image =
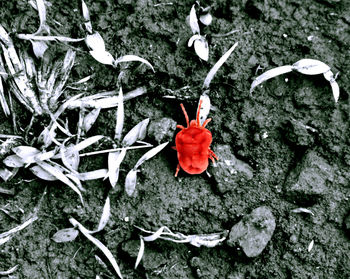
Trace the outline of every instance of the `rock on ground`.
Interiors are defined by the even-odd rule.
[[[270,209],[266,206],[262,206],[253,210],[249,215],[244,216],[242,220],[238,223],[232,227],[229,237],[228,242],[227,242],[229,246],[234,247],[238,244],[243,250],[247,257],[256,257],[263,251],[267,244],[270,240],[272,236],[276,226],[275,219]]]

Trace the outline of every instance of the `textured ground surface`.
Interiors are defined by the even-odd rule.
[[[255,278],[350,278],[350,201],[350,148],[349,129],[350,59],[350,10],[346,0],[230,1],[226,0],[200,1],[203,7],[211,6],[213,24],[201,29],[208,39],[210,50],[208,62],[202,62],[186,44],[192,33],[186,21],[194,1],[119,1],[87,1],[94,29],[102,35],[110,52],[117,55],[136,54],[150,61],[154,66],[156,73],[137,63],[130,64],[123,85],[125,93],[139,86],[147,86],[148,94],[125,103],[126,131],[141,120],[148,117],[153,121],[166,117],[184,125],[184,119],[179,105],[182,101],[193,119],[205,74],[236,41],[238,46],[213,80],[209,93],[214,108],[209,116],[214,119],[208,126],[214,136],[212,148],[221,157],[217,167],[209,167],[210,178],[205,174],[192,176],[181,171],[178,178],[173,177],[177,162],[175,151],[169,147],[156,157],[142,165],[137,184],[137,198],[128,198],[120,187],[111,191],[107,181],[95,181],[84,184],[87,190],[83,195],[87,205],[83,208],[73,191],[59,183],[37,180],[24,168],[9,182],[0,184],[5,188],[14,188],[15,196],[0,195],[0,207],[6,209],[14,219],[0,211],[0,233],[21,224],[34,209],[47,185],[48,192],[39,210],[39,219],[0,248],[0,270],[6,270],[18,263],[19,269],[7,278],[96,278],[117,278],[112,268],[101,252],[81,235],[74,242],[59,244],[50,239],[56,231],[70,226],[68,219],[74,217],[91,230],[97,226],[106,195],[111,197],[112,217],[104,230],[96,235],[115,255],[125,278],[223,278],[232,279]],[[236,225],[229,241],[216,248],[198,248],[188,245],[158,241],[146,244],[145,255],[138,269],[133,269],[139,245],[139,231],[133,224],[154,231],[164,224],[173,230],[187,234],[208,233],[229,230]],[[322,76],[307,76],[293,72],[267,81],[250,96],[249,90],[252,80],[267,69],[293,63],[303,58],[318,59],[331,66],[341,90],[338,104],[334,103],[330,86]],[[75,81],[94,73],[89,83],[92,92],[115,89],[119,70],[100,64],[90,57],[84,43],[70,44],[79,50],[70,81]],[[59,34],[76,38],[84,36],[79,1],[48,1],[48,22]],[[38,14],[26,1],[2,1],[0,13],[1,23],[14,33],[34,33],[38,26]],[[113,137],[115,110],[104,110],[89,135],[101,134]],[[248,238],[264,242],[268,238],[274,223],[275,228],[265,249],[256,257],[247,257],[244,252],[259,247],[246,247],[246,239],[234,240],[241,231],[251,227],[258,228],[246,233]],[[106,155],[82,160],[80,171],[107,167]],[[128,171],[144,152],[135,151],[127,153],[120,176],[121,186]],[[18,104],[16,111],[20,128],[29,124],[30,115]],[[12,122],[0,113],[0,133],[12,134]],[[315,215],[290,212],[297,207],[309,208]],[[253,210],[262,206],[267,213],[262,216],[250,215]],[[30,48],[29,42],[16,41],[17,48]],[[103,266],[94,256],[99,256],[108,266]],[[71,121],[77,121],[77,115],[72,112]],[[310,241],[314,241],[313,248],[308,252]],[[239,30],[227,36],[221,36],[233,30]],[[58,44],[57,49],[65,50],[65,46]],[[162,98],[172,94],[176,99]],[[155,144],[154,138],[145,139]]]

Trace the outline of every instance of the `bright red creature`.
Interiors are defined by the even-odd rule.
[[[184,171],[190,174],[199,174],[203,172],[207,169],[208,165],[208,159],[210,159],[215,163],[214,159],[219,160],[210,147],[212,140],[212,136],[211,132],[204,127],[212,120],[210,118],[206,119],[202,125],[200,125],[199,117],[202,100],[201,100],[198,108],[196,120],[192,120],[190,122],[186,111],[183,105],[184,104],[180,104],[186,119],[187,127],[180,125],[176,126],[182,130],[176,135],[175,141],[176,147],[173,149],[177,150],[177,154],[179,163],[176,170],[175,177],[176,177],[181,167]]]

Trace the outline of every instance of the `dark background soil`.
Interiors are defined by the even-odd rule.
[[[137,184],[138,193],[136,198],[129,198],[122,189],[125,176],[145,151],[129,151],[123,164],[118,188],[111,191],[107,181],[98,180],[85,183],[86,191],[84,195],[86,206],[82,207],[75,193],[61,183],[36,180],[28,170],[22,169],[15,178],[0,187],[15,189],[15,196],[0,195],[0,207],[7,209],[15,219],[0,212],[0,231],[6,231],[22,223],[34,209],[46,187],[48,192],[39,211],[39,219],[0,248],[0,270],[6,270],[18,263],[19,269],[8,278],[94,278],[98,274],[103,278],[117,278],[112,268],[99,250],[81,235],[74,242],[59,244],[50,239],[57,230],[70,227],[68,219],[74,217],[90,230],[97,226],[107,193],[111,197],[112,216],[105,229],[96,235],[115,255],[125,278],[344,278],[350,278],[349,238],[350,224],[350,186],[349,94],[350,90],[350,6],[346,0],[279,1],[239,0],[200,1],[202,7],[212,6],[213,23],[201,30],[207,35],[210,51],[208,62],[201,61],[187,44],[192,32],[186,23],[193,1],[99,1],[85,1],[89,8],[93,28],[103,36],[108,51],[117,56],[129,54],[139,55],[152,63],[156,73],[136,63],[121,66],[127,74],[122,86],[125,92],[146,85],[148,94],[125,103],[126,131],[144,118],[158,120],[163,117],[171,118],[180,124],[185,124],[179,104],[184,103],[191,118],[194,118],[203,80],[212,66],[236,41],[239,45],[214,78],[209,93],[214,108],[210,114],[213,119],[208,126],[213,135],[213,151],[220,145],[229,145],[233,154],[253,169],[253,178],[248,181],[236,181],[235,186],[224,192],[218,190],[216,177],[209,178],[206,174],[190,176],[181,170],[178,178],[173,177],[177,162],[175,151],[169,147],[156,157],[142,165]],[[164,224],[173,230],[187,234],[207,233],[228,230],[254,209],[263,205],[270,207],[276,220],[276,228],[271,240],[261,254],[254,258],[247,258],[241,250],[224,245],[213,248],[198,248],[188,245],[158,241],[146,244],[145,255],[138,269],[133,268],[139,245],[139,232],[133,225],[154,231]],[[249,90],[252,80],[267,69],[292,64],[303,58],[314,58],[328,64],[334,73],[340,72],[337,79],[341,91],[339,102],[335,105],[329,83],[321,76],[306,76],[294,72],[267,81],[250,95]],[[100,64],[91,57],[84,43],[73,43],[75,49],[80,49],[69,82],[76,81],[88,75],[95,74],[89,85],[91,93],[116,89],[119,70]],[[79,1],[50,1],[48,8],[49,25],[59,34],[75,38],[84,37]],[[34,33],[39,23],[37,12],[25,1],[0,1],[1,24],[13,33]],[[305,159],[310,153],[330,168],[323,191],[306,192],[290,190],[288,181],[296,169],[305,167]],[[89,135],[100,134],[113,137],[115,121],[115,109],[103,111]],[[107,157],[102,155],[83,159],[79,171],[99,169],[107,167]],[[16,105],[17,125],[23,128],[29,123],[31,115],[21,106]],[[0,131],[4,134],[12,134],[12,122],[0,113]],[[290,213],[292,209],[302,206],[312,210],[315,215]],[[14,40],[18,48],[30,48],[29,42]],[[235,29],[240,30],[229,36],[217,37]],[[70,119],[77,121],[77,112],[72,110]],[[108,266],[102,266],[94,256],[99,256]],[[316,242],[309,253],[307,248],[312,239]],[[58,51],[66,49],[66,45],[57,43]],[[176,95],[176,99],[162,98],[166,95]]]

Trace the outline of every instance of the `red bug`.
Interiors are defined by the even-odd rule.
[[[207,169],[208,165],[208,159],[210,159],[215,163],[214,159],[219,160],[210,147],[212,140],[212,136],[211,132],[204,127],[211,121],[211,118],[206,119],[202,125],[200,124],[199,117],[202,100],[201,100],[198,107],[197,115],[196,120],[192,120],[190,122],[186,111],[182,103],[180,105],[182,109],[186,119],[187,127],[180,125],[176,126],[182,130],[176,135],[175,142],[175,150],[177,150],[177,155],[179,163],[176,170],[175,177],[176,177],[181,167],[184,171],[190,174],[199,174],[203,172]]]

